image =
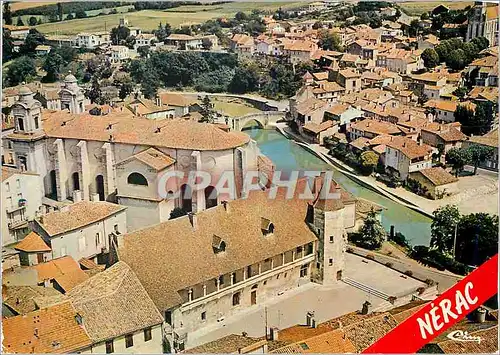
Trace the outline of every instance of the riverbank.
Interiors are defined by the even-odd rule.
[[[301,146],[317,156],[328,164],[356,182],[404,206],[422,214],[429,218],[433,218],[432,210],[422,208],[416,204],[388,190],[388,188],[383,186],[373,178],[358,175],[353,169],[334,157],[328,155],[328,150],[318,144],[313,144],[309,143],[294,133],[289,130],[286,124],[277,124],[277,130],[287,138],[295,141]]]

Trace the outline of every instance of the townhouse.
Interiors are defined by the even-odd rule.
[[[385,168],[387,172],[396,176],[402,180],[406,180],[409,174],[413,172],[429,168],[432,166],[432,154],[434,150],[431,146],[424,144],[419,144],[411,139],[404,137],[392,137],[392,139],[386,142],[385,161]]]

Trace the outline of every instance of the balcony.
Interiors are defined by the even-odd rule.
[[[28,223],[27,219],[23,217],[22,219],[14,221],[9,222],[8,224],[8,228],[11,229],[18,229],[22,228],[27,227]]]

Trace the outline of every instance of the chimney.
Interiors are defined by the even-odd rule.
[[[228,201],[222,201],[221,203],[223,206],[225,210],[225,211],[229,213],[229,206]]]
[[[189,212],[188,215],[190,222],[192,226],[193,230],[196,230],[198,226],[197,225],[197,216],[193,212]]]
[[[34,335],[37,339],[38,337],[38,328],[35,328],[34,331]]]
[[[75,317],[75,321],[76,321],[78,325],[82,326],[83,324],[83,320],[82,316],[78,313],[76,313]]]
[[[271,327],[270,330],[270,339],[268,340],[275,341],[279,340],[279,331],[277,327]]]
[[[73,193],[73,201],[74,203],[82,201],[82,191],[80,190],[74,190]]]
[[[361,314],[366,315],[370,313],[371,313],[371,306],[372,306],[370,302],[366,301],[365,302],[363,305]]]
[[[44,285],[43,286],[47,288],[47,287],[51,287],[50,283],[50,279],[44,279],[43,282]]]
[[[137,116],[137,105],[138,104],[132,106],[132,107],[134,115]]]
[[[475,321],[478,323],[484,323],[486,319],[487,309],[483,307],[480,307],[476,310],[475,315]]]
[[[314,315],[314,311],[311,311],[307,313],[306,318],[306,325],[313,328],[316,328],[316,323]]]
[[[156,105],[160,107],[162,106],[162,102],[159,96],[156,96]]]

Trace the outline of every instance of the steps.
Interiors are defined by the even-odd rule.
[[[371,287],[354,280],[347,277],[343,277],[342,280],[345,283],[351,286],[359,289],[369,294],[382,299],[386,301],[388,301],[390,295],[384,293]]]

